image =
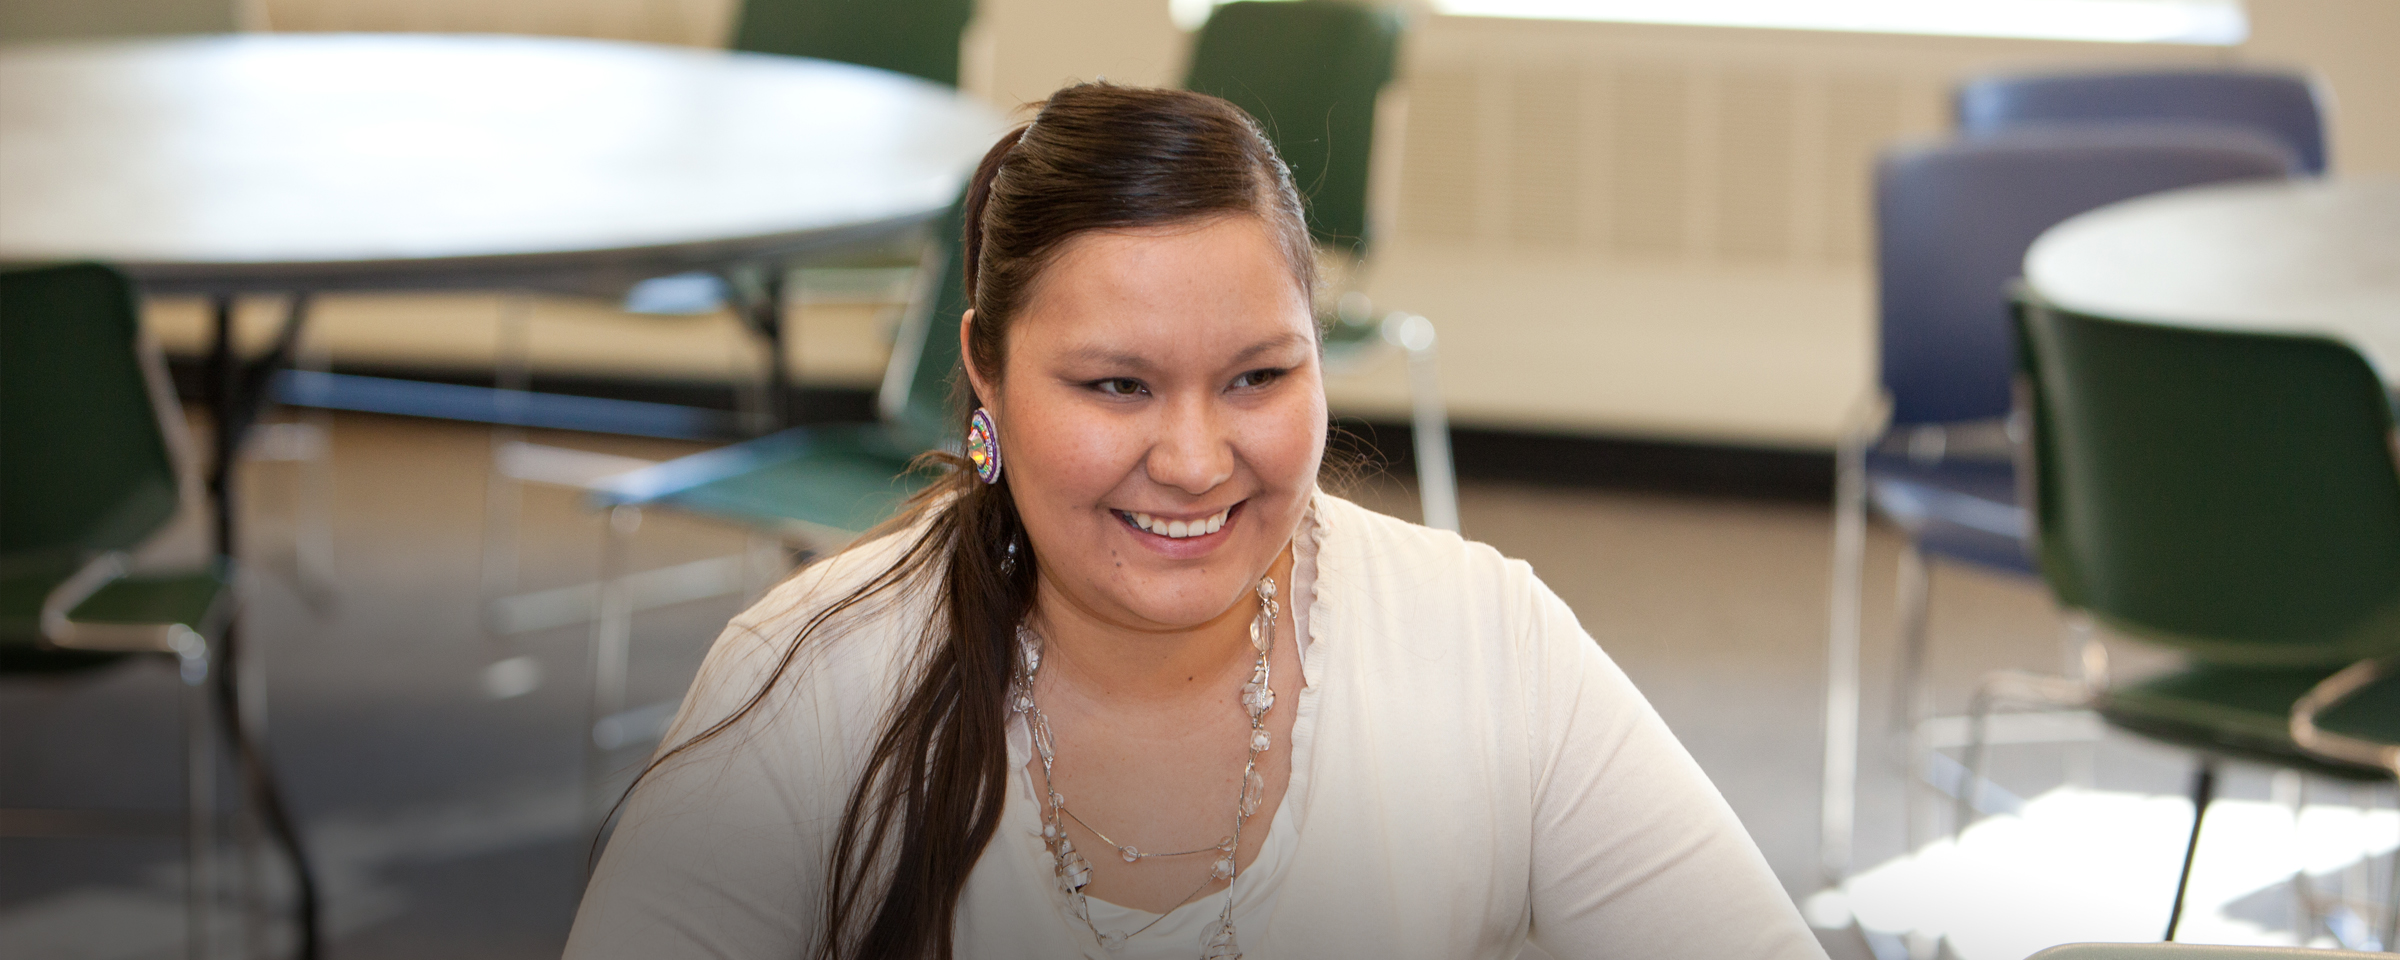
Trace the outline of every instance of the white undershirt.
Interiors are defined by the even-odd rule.
[[[1235,930],[1264,928],[1264,918],[1272,917],[1295,838],[1290,810],[1304,804],[1304,778],[1293,777],[1271,820],[1264,843],[1251,862],[1243,867],[1228,891],[1212,892],[1184,903],[1163,916],[1085,895],[1092,928],[1101,932],[1142,933],[1108,955],[1117,960],[1192,960],[1193,945],[1203,941],[1221,913],[1228,892],[1234,897]],[[1031,738],[1026,719],[1014,714],[1008,728],[1009,758],[1017,790],[1003,816],[1002,837],[1030,838],[1034,863],[1054,862],[1043,840],[1038,790],[1033,778]],[[1318,525],[1305,521],[1293,541],[1294,560],[1287,606],[1301,670],[1302,692],[1293,709],[1313,713],[1315,699],[1306,688],[1310,642],[1308,612],[1314,597]],[[1295,723],[1291,746],[1295,771],[1305,769],[1313,737],[1304,736],[1314,725]],[[1082,925],[1062,910],[1070,925]],[[1046,871],[1039,881],[1051,879]]]

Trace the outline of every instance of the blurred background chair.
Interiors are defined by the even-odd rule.
[[[263,26],[264,10],[253,0],[77,0],[71,3],[14,2],[0,7],[0,40],[9,42],[159,35],[226,33]]]
[[[755,553],[662,571],[624,571],[625,542],[639,527],[644,509],[667,509],[752,531],[762,538],[809,551],[835,548],[887,519],[932,477],[910,469],[915,457],[934,448],[956,449],[964,422],[953,413],[953,379],[959,364],[959,321],[968,306],[963,275],[963,197],[940,219],[920,273],[920,287],[905,315],[878,398],[880,418],[874,423],[807,426],[656,464],[611,457],[593,461],[596,475],[561,479],[608,513],[602,579],[594,588],[566,588],[527,598],[572,616],[576,607],[593,612],[590,792],[597,813],[612,751],[650,743],[672,715],[673,701],[628,711],[626,676],[630,656],[631,617],[637,610],[767,584],[786,564],[757,577]],[[530,606],[513,616],[521,620],[553,617],[551,612]]]
[[[815,58],[858,64],[915,76],[953,88],[959,80],[960,38],[974,11],[974,0],[742,0],[730,45],[733,50]]]
[[[143,655],[173,657],[183,690],[184,815],[174,819],[134,811],[0,810],[0,835],[105,835],[141,834],[174,822],[184,835],[187,937],[194,952],[206,948],[213,899],[217,736],[232,739],[250,795],[297,863],[302,862],[266,767],[241,733],[229,664],[234,599],[230,571],[223,563],[166,571],[133,570],[128,557],[162,533],[191,495],[182,418],[158,355],[139,335],[138,298],[130,282],[109,268],[84,265],[0,273],[0,553],[0,677],[57,681]],[[314,945],[313,889],[301,868],[303,944]]]
[[[2324,95],[2314,79],[2297,72],[2230,69],[2177,69],[2116,72],[2064,73],[1989,76],[1968,81],[1957,89],[1954,104],[1959,131],[1966,136],[1981,136],[2033,125],[2107,125],[2168,122],[2238,126],[2267,132],[2289,146],[2307,174],[2323,175],[2328,166]]]
[[[2195,820],[2181,876],[2187,884],[2220,759],[2242,759],[2352,781],[2391,781],[2400,768],[2400,680],[2377,676],[2378,659],[2400,656],[2400,472],[2396,472],[2392,396],[2362,357],[2347,345],[2323,338],[2191,330],[2081,315],[2028,299],[2018,320],[2031,434],[2029,459],[2041,574],[2061,605],[2126,637],[2179,650],[2187,660],[2182,668],[2129,683],[2093,675],[2079,691],[2026,675],[1998,674],[1978,689],[1967,766],[1980,775],[1983,719],[1999,702],[2078,702],[2094,706],[2112,726],[2200,754],[2192,786]],[[2400,900],[2385,904],[2379,934],[2352,947],[2393,950]],[[2173,940],[2185,897],[2179,884],[2165,937]],[[2336,937],[2356,941],[2353,924],[2334,923]],[[1962,792],[1959,824],[1973,814]]]
[[[1289,167],[1304,199],[1312,240],[1337,257],[1364,258],[1372,238],[1369,211],[1369,172],[1378,100],[1393,76],[1402,25],[1397,11],[1343,0],[1244,0],[1216,7],[1196,36],[1184,88],[1225,98],[1256,117]]]
[[[1398,347],[1408,359],[1415,461],[1424,523],[1437,528],[1459,530],[1454,466],[1450,451],[1446,407],[1439,392],[1434,324],[1422,316],[1392,311],[1380,317],[1361,291],[1374,225],[1370,212],[1370,172],[1379,102],[1393,76],[1402,24],[1397,10],[1341,0],[1242,0],[1216,7],[1196,36],[1184,88],[1225,98],[1257,119],[1285,162],[1301,194],[1325,280],[1318,308],[1331,363],[1355,367],[1375,345]]]
[[[1856,417],[1837,446],[1836,513],[1822,856],[1829,878],[1848,873],[1858,728],[1858,657],[1866,522],[1870,511],[1895,524],[1907,538],[1898,573],[1899,666],[1895,679],[1890,737],[1905,744],[1910,784],[1955,780],[1930,769],[1936,755],[1924,740],[1932,706],[1924,680],[1933,561],[1939,560],[2014,576],[2034,573],[2012,459],[2016,440],[2009,425],[2013,360],[2007,289],[2033,240],[2053,224],[2108,203],[2172,188],[2221,181],[2292,175],[2299,168],[2290,150],[2263,134],[2239,129],[2172,125],[2102,129],[2028,129],[1890,151],[1875,170],[1881,409]],[[1919,838],[1913,798],[1908,819],[1911,846]]]
[[[0,5],[0,42],[18,42],[221,34],[260,29],[266,25],[265,9],[259,0],[80,0],[74,3],[23,2]],[[279,570],[315,610],[324,611],[334,598],[331,528],[330,419],[320,411],[311,411],[285,421],[261,424],[242,454],[248,460],[292,463],[298,468],[290,524],[292,550],[288,568]],[[322,369],[331,359],[322,350],[306,349],[297,354],[302,368]],[[232,298],[222,298],[225,310],[232,309]]]
[[[2372,960],[2380,955],[2340,950],[2313,949],[2296,947],[2200,945],[2169,943],[2085,943],[2056,946],[2037,953],[2027,960]]]

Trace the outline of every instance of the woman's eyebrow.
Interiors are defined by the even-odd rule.
[[[1095,366],[1146,371],[1156,369],[1158,365],[1147,357],[1100,345],[1088,345],[1064,350],[1059,355],[1059,363],[1068,366]],[[1261,340],[1244,348],[1233,356],[1231,365],[1251,363],[1261,356],[1306,345],[1308,339],[1297,334],[1283,333]]]
[[[1111,368],[1131,368],[1144,371],[1154,368],[1152,362],[1141,356],[1095,345],[1073,348],[1062,352],[1059,356],[1060,364],[1068,366],[1095,366]]]
[[[1239,364],[1251,362],[1262,355],[1297,347],[1308,346],[1309,339],[1298,334],[1284,333],[1263,340],[1253,344],[1235,355],[1234,363]]]

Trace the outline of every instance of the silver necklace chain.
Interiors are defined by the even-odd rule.
[[[1177,905],[1187,903],[1213,881],[1227,881],[1226,903],[1204,942],[1202,960],[1240,960],[1242,954],[1235,936],[1232,883],[1238,872],[1236,858],[1244,828],[1263,801],[1266,780],[1258,767],[1259,756],[1271,748],[1272,737],[1263,722],[1274,701],[1269,660],[1273,642],[1273,629],[1279,610],[1275,580],[1263,577],[1256,589],[1260,607],[1248,630],[1257,655],[1251,680],[1243,686],[1241,701],[1251,720],[1247,756],[1237,799],[1232,833],[1213,846],[1174,852],[1144,852],[1130,844],[1119,844],[1075,815],[1054,785],[1055,740],[1033,694],[1041,659],[1041,639],[1021,624],[1018,633],[1020,653],[1012,684],[1010,710],[1024,714],[1043,771],[1045,800],[1042,810],[1042,834],[1070,911],[1107,951],[1115,952],[1165,918],[1164,914],[1130,933],[1100,931],[1091,918],[1088,899],[1083,891],[1090,881],[1091,867],[1066,834],[1065,822],[1070,819],[1113,848],[1125,862],[1216,853],[1209,873]]]

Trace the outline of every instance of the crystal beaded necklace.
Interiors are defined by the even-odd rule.
[[[1272,738],[1263,721],[1273,702],[1269,661],[1278,606],[1274,579],[1263,577],[1256,590],[1260,608],[1248,631],[1257,655],[1252,677],[1243,687],[1241,701],[1251,719],[1247,755],[1238,795],[1232,833],[1213,846],[1174,852],[1144,852],[1129,844],[1119,844],[1072,813],[1053,783],[1054,739],[1033,694],[1041,657],[1041,640],[1029,628],[1019,627],[1020,655],[1009,700],[1012,711],[1024,714],[1041,764],[1046,798],[1042,813],[1042,833],[1072,915],[1082,921],[1102,946],[1113,952],[1163,919],[1164,915],[1129,933],[1100,931],[1090,918],[1089,904],[1083,890],[1090,880],[1091,867],[1065,833],[1065,821],[1071,819],[1111,846],[1127,864],[1146,859],[1216,854],[1210,873],[1180,902],[1187,902],[1211,881],[1228,881],[1225,905],[1204,943],[1202,960],[1239,960],[1242,956],[1234,934],[1232,881],[1237,874],[1236,857],[1244,827],[1264,799],[1265,779],[1258,769],[1258,757],[1271,747]]]

